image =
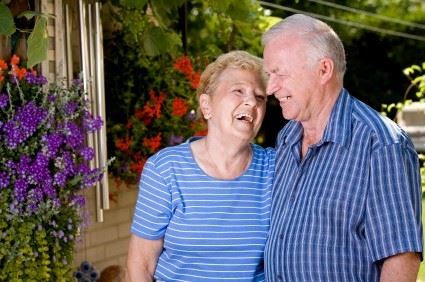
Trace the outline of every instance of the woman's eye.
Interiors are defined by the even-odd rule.
[[[266,101],[266,96],[260,95],[256,95],[256,97],[257,101],[262,102]]]

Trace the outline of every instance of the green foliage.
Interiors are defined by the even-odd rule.
[[[152,26],[147,28],[143,34],[142,39],[142,45],[147,55],[152,57],[160,55],[166,53],[175,53],[177,48],[181,45],[180,38],[174,33],[168,32],[160,28],[161,27]]]
[[[47,59],[48,40],[47,31],[47,19],[44,17],[40,17],[36,20],[34,28],[28,39],[28,50],[27,54],[28,58],[27,67],[31,68],[37,64]]]
[[[48,44],[47,27],[47,17],[55,17],[52,15],[43,14],[32,11],[25,11],[16,17],[19,18],[25,18],[28,20],[35,18],[36,19],[35,24],[33,28],[29,33],[27,49],[27,56],[28,58],[27,67],[31,68],[45,60],[47,57]],[[15,21],[12,14],[10,10],[4,3],[0,2],[0,35],[4,35],[12,37],[18,37],[17,33],[27,33],[27,30],[19,29],[15,28]]]
[[[147,0],[120,0],[120,4],[129,8],[130,9],[143,9],[147,2]]]
[[[18,216],[12,213],[9,208],[9,200],[11,196],[11,190],[3,191],[0,201],[0,231],[2,235],[0,241],[0,281],[72,281],[72,267],[73,243],[67,240],[67,238],[75,238],[77,235],[79,221],[75,222],[70,220],[80,218],[77,211],[64,207],[58,210],[53,209],[51,204],[46,204],[40,207],[40,211],[38,216]],[[65,230],[66,236],[60,238],[50,235],[53,233],[57,234],[64,231]]]
[[[12,35],[15,31],[16,29],[12,14],[8,8],[4,3],[0,2],[0,35],[4,35],[8,36]]]

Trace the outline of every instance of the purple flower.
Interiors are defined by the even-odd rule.
[[[25,78],[28,84],[33,85],[43,85],[47,83],[47,79],[43,76],[42,75],[38,76],[31,72],[27,72],[25,76]]]
[[[103,171],[98,168],[90,169],[87,165],[83,164],[81,164],[78,169],[79,174],[83,177],[83,182],[82,180],[81,188],[83,188],[92,187],[95,183],[99,181],[103,175]]]
[[[74,205],[81,207],[83,207],[85,204],[85,197],[81,195],[77,195],[73,196],[73,197],[71,201]],[[68,225],[68,229],[72,230],[72,226]]]
[[[0,94],[0,109],[4,109],[8,104],[9,100],[9,97],[5,94]]]
[[[182,143],[182,141],[185,139],[181,136],[177,135],[177,136],[173,134],[172,134],[170,138],[169,143],[171,145],[176,145]]]
[[[72,116],[70,115],[74,114],[78,107],[78,104],[76,102],[72,102],[72,101],[68,103],[67,103],[64,108],[65,114],[69,116]]]
[[[28,202],[28,204],[27,202],[29,212],[34,213],[38,210],[39,203],[43,200],[43,193],[40,188],[35,188],[28,192],[28,198],[27,196]]]
[[[55,199],[57,198],[57,194],[56,190],[53,185],[53,181],[50,179],[47,180],[43,182],[42,189],[45,196],[50,199]]]
[[[71,148],[75,149],[82,145],[84,141],[84,136],[83,132],[78,125],[72,122],[67,122],[64,127],[66,138],[65,136],[65,141]]]
[[[37,84],[37,78],[32,72],[28,72],[25,74],[25,78],[29,85],[30,84]]]
[[[27,155],[21,155],[20,158],[19,162],[16,165],[16,171],[18,175],[22,178],[27,178],[30,176],[31,172],[31,158]]]
[[[5,163],[6,168],[9,168],[11,170],[15,170],[16,168],[16,164],[11,160],[6,161],[6,165]]]
[[[48,97],[48,102],[52,103],[56,101],[56,96],[52,94],[49,94]]]
[[[77,79],[73,79],[72,84],[79,89],[81,89],[82,91],[83,85],[83,81],[82,79],[76,78]]]
[[[6,172],[0,172],[0,188],[5,188],[9,185],[10,181],[9,176]]]
[[[27,193],[28,183],[23,179],[19,179],[15,181],[14,193],[15,199],[19,202],[21,202],[25,200]]]
[[[89,132],[93,132],[98,130],[102,127],[103,123],[102,119],[99,117],[93,118],[91,114],[87,111],[84,111],[83,120],[83,126],[85,130]]]
[[[58,172],[54,175],[53,184],[58,186],[61,187],[65,186],[67,178],[66,174],[62,171]]]
[[[80,150],[80,154],[83,158],[84,160],[89,161],[93,159],[94,157],[94,149],[89,147],[85,147]]]
[[[7,145],[10,149],[14,149],[34,133],[40,124],[43,119],[45,119],[47,112],[40,108],[36,106],[34,102],[31,101],[22,107],[18,109],[15,116],[8,122],[3,126],[2,131],[5,132],[5,140]]]
[[[50,157],[54,157],[62,144],[64,140],[63,136],[57,133],[53,133],[53,134],[43,136],[42,139],[45,145],[45,151],[46,155]]]
[[[75,175],[77,170],[74,162],[73,157],[71,153],[66,151],[67,152],[64,152],[62,157],[63,163],[63,171],[67,176],[71,176]]]
[[[35,182],[34,184],[42,182],[44,182],[50,178],[49,168],[48,167],[49,161],[47,157],[41,153],[38,153],[35,160],[32,164],[29,172],[31,176],[31,179]]]

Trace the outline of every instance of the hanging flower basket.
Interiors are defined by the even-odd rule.
[[[92,187],[100,178],[103,171],[99,168],[90,168],[89,163],[94,157],[94,149],[85,145],[85,136],[99,130],[103,121],[98,117],[93,117],[88,110],[89,104],[85,97],[79,80],[75,80],[72,86],[54,85],[47,88],[47,80],[34,71],[19,67],[20,58],[13,56],[9,64],[0,59],[0,267],[0,281],[72,281],[72,257],[80,226],[83,220],[81,209],[84,205],[84,198],[81,194],[81,190]]]

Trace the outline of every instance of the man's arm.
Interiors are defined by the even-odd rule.
[[[163,239],[154,240],[150,240],[142,238],[132,234],[130,240],[128,252],[127,265],[127,275],[126,282],[152,282],[158,259],[163,249]]]
[[[382,268],[380,281],[383,282],[414,282],[416,281],[420,263],[419,257],[417,253],[407,252],[408,253],[403,253],[389,257],[384,261]]]

